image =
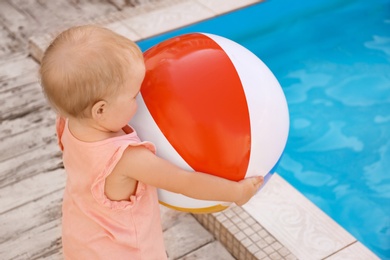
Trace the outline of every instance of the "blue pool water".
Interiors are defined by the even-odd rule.
[[[247,47],[265,62],[276,76],[284,89],[289,107],[291,123],[290,134],[286,149],[277,171],[290,183],[370,249],[383,259],[390,259],[390,0],[339,0],[293,1],[272,0],[139,42],[140,47],[144,50],[164,39],[188,32],[204,32],[217,34],[233,40]]]

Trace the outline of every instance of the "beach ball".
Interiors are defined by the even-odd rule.
[[[273,169],[283,152],[288,137],[289,121],[287,103],[282,89],[274,75],[260,59],[246,48],[228,39],[216,35],[200,33],[192,33],[179,36],[163,41],[144,52],[146,75],[138,97],[138,111],[130,123],[136,130],[141,140],[153,142],[156,146],[158,156],[167,160],[188,171],[199,171],[236,181],[252,176],[266,175]],[[226,202],[199,200],[160,189],[158,193],[161,204],[182,211],[196,213],[207,213],[220,211],[228,207]]]

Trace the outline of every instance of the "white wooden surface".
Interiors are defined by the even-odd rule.
[[[46,104],[37,80],[37,74],[38,65],[24,53],[15,53],[1,60],[0,71],[0,187],[0,259],[36,259],[55,254],[60,254],[60,221],[61,213],[60,206],[65,177],[53,130],[54,116]]]

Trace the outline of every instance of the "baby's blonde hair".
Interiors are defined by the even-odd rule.
[[[90,111],[86,108],[91,108],[95,103],[108,97],[115,94],[118,89],[122,86],[126,77],[131,76],[134,67],[134,63],[143,62],[143,58],[142,53],[136,44],[130,40],[105,28],[92,25],[85,25],[83,26],[73,27],[65,31],[58,35],[46,50],[41,63],[40,74],[42,87],[49,102],[54,108],[58,112],[66,116],[81,117],[90,117]]]

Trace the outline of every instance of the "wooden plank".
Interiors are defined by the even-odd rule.
[[[17,52],[4,58],[0,59],[0,91],[5,91],[5,86],[18,86],[17,80],[15,83],[15,79],[21,77],[26,77],[30,80],[29,82],[38,82],[38,74],[37,74],[39,67],[37,63],[28,57],[27,53]],[[11,82],[7,81],[11,80]]]
[[[60,219],[62,215],[61,209],[63,190],[61,189],[50,193],[22,206],[0,214],[1,219],[0,226],[0,259],[5,259],[1,257],[4,244],[17,239],[19,237],[29,233],[32,229],[50,222]]]
[[[16,260],[35,259],[39,259],[43,256],[48,254],[49,252],[58,251],[61,246],[61,219],[57,219],[52,221],[45,224],[36,226],[32,229],[25,233],[12,239],[7,241],[0,246],[0,259],[11,259]]]
[[[47,145],[56,143],[56,138],[54,129],[52,123],[46,123],[44,124],[36,124],[36,127],[32,128],[24,129],[25,131],[8,137],[0,140],[1,144],[0,149],[0,162],[4,161],[16,156],[30,152],[34,152],[38,148]]]
[[[109,2],[116,6],[119,10],[120,10],[129,5],[133,5],[130,3],[133,1],[127,0],[109,0]]]
[[[89,0],[81,1],[50,1],[28,0],[9,0],[7,8],[11,10],[16,9],[17,19],[13,18],[5,18],[6,24],[9,24],[10,30],[15,33],[18,33],[26,39],[35,34],[40,34],[63,28],[65,24],[79,23],[90,19],[93,17],[102,16],[117,10],[116,7],[107,1],[93,1]],[[26,28],[30,30],[25,30]]]
[[[202,247],[196,250],[181,258],[178,259],[180,260],[211,260],[209,259],[216,260],[235,260],[235,259],[223,246],[219,241],[216,241],[209,243]]]
[[[82,1],[46,1],[45,4],[46,9],[45,12],[52,14],[54,24],[51,24],[47,30],[40,31],[39,33],[37,32],[33,35],[41,35],[45,33],[48,33],[54,36],[71,26],[79,25],[87,23],[90,23],[97,18],[104,17],[112,13],[118,11],[116,7],[108,1],[103,1],[86,0]],[[47,22],[43,18],[42,22]],[[57,11],[61,9],[61,12]]]
[[[53,144],[47,145],[44,144],[40,147],[36,149],[11,158],[0,163],[0,188],[3,188],[7,186],[32,177],[41,173],[55,170],[63,167],[62,160],[62,154],[59,149],[54,143],[57,140],[53,140]]]
[[[83,16],[84,17],[85,17],[89,20],[93,18],[96,18],[104,16],[110,14],[110,13],[118,11],[118,8],[109,1],[105,0],[85,0],[83,1],[73,1],[73,3],[81,12]]]
[[[164,232],[164,236],[165,244],[169,259],[177,259],[187,254],[192,251],[201,247],[215,240],[212,235],[208,232],[197,222],[193,216],[186,214],[181,217],[177,224],[171,227]]]
[[[14,47],[9,51],[22,51],[26,52],[27,46],[25,42],[24,37],[31,35],[31,33],[35,32],[37,27],[36,22],[26,12],[22,10],[12,1],[2,0],[4,1],[0,1],[0,20],[5,29],[9,35],[11,39],[11,45]]]
[[[60,189],[32,201],[31,202],[1,214],[0,215],[1,220],[0,225],[0,259],[62,259],[61,257],[57,258],[56,256],[61,256],[61,245],[60,241],[61,233],[61,207],[63,191],[64,190]],[[38,181],[35,185],[42,185]],[[46,184],[43,188],[51,186]]]
[[[164,206],[160,205],[160,212],[161,216],[162,226],[163,231],[170,229],[173,226],[177,225],[184,216],[190,214],[188,213],[182,212],[168,208]]]
[[[35,28],[35,22],[24,10],[20,8],[22,4],[26,5],[27,4],[32,2],[28,0],[23,3],[20,3],[20,1],[11,1],[5,0],[7,1],[0,1],[0,16],[3,23],[7,28],[11,32],[12,32],[16,35],[20,36],[25,35],[26,30]]]
[[[101,25],[110,29],[134,41],[141,39],[141,36],[137,35],[133,30],[118,20],[120,20],[120,16],[114,13],[103,19],[90,20],[92,23]],[[54,38],[54,34],[49,34],[38,35],[34,36],[29,39],[29,51],[32,57],[39,63],[42,59],[44,52]]]
[[[25,85],[18,86],[13,88],[8,91],[0,92],[0,100],[2,100],[0,115],[0,121],[13,119],[36,111],[42,109],[46,109],[48,106],[41,89],[41,86],[37,83],[28,83]]]
[[[32,22],[26,14],[11,2],[7,1],[0,1],[0,21],[1,19],[3,25],[7,28],[8,31],[14,33],[15,37],[19,32],[23,32],[25,28],[31,28],[32,24]]]
[[[141,5],[154,4],[152,3],[161,2],[165,0],[109,0],[109,2],[110,2],[118,8],[118,10],[121,10],[125,8],[130,8]]]
[[[64,259],[62,252],[62,248],[55,248],[55,249],[44,254],[39,256],[38,258],[34,258],[31,260],[37,260],[35,259],[44,260],[59,260]]]
[[[19,50],[20,48],[20,41],[16,40],[14,35],[12,34],[14,33],[9,32],[5,26],[0,19],[0,57],[6,57],[10,55],[14,52]]]
[[[13,184],[7,186],[0,189],[0,196],[1,200],[0,205],[0,214],[21,206],[34,200],[38,199],[47,195],[55,191],[63,189],[65,187],[66,179],[66,175],[64,169],[58,169],[56,170],[42,173]]]
[[[55,121],[56,115],[54,111],[50,108],[46,106],[40,109],[34,111],[30,113],[26,113],[20,117],[16,117],[8,120],[0,121],[0,142],[2,142],[6,139],[11,138],[16,135],[20,134],[24,132],[29,131],[33,128],[39,127],[46,126],[55,134]]]
[[[34,35],[41,35],[45,33],[51,32],[55,34],[70,26],[85,23],[96,18],[118,10],[110,1],[100,0],[68,1],[67,0],[55,1],[25,0],[4,0],[0,2],[0,24],[4,29],[1,30],[5,37],[1,37],[0,46],[7,46],[0,50],[0,55],[3,50],[4,54],[12,53],[12,51],[19,51],[28,52],[28,38]]]
[[[78,21],[82,21],[90,17],[91,10],[87,10],[83,7],[86,1],[45,1],[45,5],[48,13],[50,13],[54,16],[56,21],[62,21],[63,24],[73,23]],[[53,28],[61,28],[64,26],[60,24],[56,24]],[[92,11],[97,11],[94,8]],[[95,15],[97,13],[92,13]],[[60,12],[57,10],[61,10]],[[108,6],[112,7],[111,5]],[[114,8],[111,9],[114,10]]]
[[[29,40],[28,44],[28,48],[29,52],[33,59],[40,63],[43,57],[44,52],[47,48],[54,38],[53,34],[46,33],[48,34],[36,35],[32,36]]]

